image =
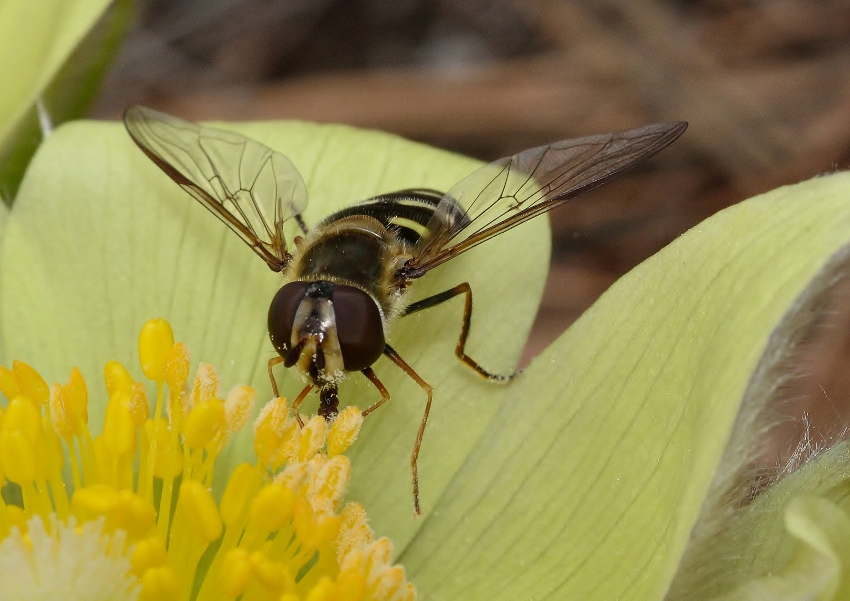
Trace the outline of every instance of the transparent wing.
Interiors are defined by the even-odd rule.
[[[255,141],[233,132],[210,128],[141,106],[134,106],[125,111],[124,122],[130,135],[147,156],[178,184],[232,229],[275,271],[283,270],[290,258],[283,230],[283,223],[304,211],[307,202],[306,187],[294,165],[284,156]]]
[[[601,184],[669,145],[685,131],[687,124],[682,121],[648,125],[630,130],[563,141],[523,151],[490,164],[472,173],[450,189],[440,202],[413,251],[414,257],[401,272],[402,277],[416,278],[465,251],[536,216],[546,212]]]

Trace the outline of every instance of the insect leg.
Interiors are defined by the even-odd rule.
[[[279,356],[276,356],[268,361],[268,374],[270,379],[273,392],[275,398],[279,398],[280,396],[276,381],[273,372],[273,367],[278,364],[284,361],[283,357]]]
[[[373,384],[378,390],[382,396],[382,398],[374,404],[363,411],[362,414],[365,417],[371,413],[390,399],[390,394],[369,366],[361,371]]]
[[[423,389],[427,395],[427,401],[420,426],[416,437],[411,456],[411,468],[413,488],[413,494],[415,514],[420,515],[418,472],[417,462],[424,432],[431,407],[433,388],[418,375],[398,354],[393,348],[386,344],[384,354],[397,365]]]
[[[309,234],[309,229],[300,213],[295,213],[294,218],[303,234]]]
[[[471,287],[465,282],[450,289],[411,304],[404,311],[403,316],[409,315],[413,313],[439,305],[461,294],[465,294],[465,301],[462,328],[455,350],[455,354],[459,360],[472,369],[481,376],[489,380],[499,382],[507,382],[514,378],[519,372],[514,372],[506,375],[493,373],[485,369],[477,362],[465,354],[465,346],[470,328],[472,309],[472,296]]]
[[[302,429],[304,424],[298,411],[300,407],[307,395],[312,389],[314,385],[307,385],[299,394],[295,400],[292,405],[292,410],[297,422]]]

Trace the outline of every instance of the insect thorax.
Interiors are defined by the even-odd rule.
[[[308,281],[323,280],[355,286],[365,291],[377,301],[384,312],[393,312],[391,296],[395,293],[392,277],[409,254],[409,246],[375,219],[364,215],[352,215],[330,222],[324,222],[315,228],[301,245],[289,272],[291,279]]]

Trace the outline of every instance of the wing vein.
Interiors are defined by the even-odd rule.
[[[426,228],[429,234],[421,237],[413,251],[413,257],[397,276],[403,278],[421,277],[424,273],[475,246],[529,219],[546,212],[599,185],[656,153],[674,141],[685,131],[687,124],[682,122],[654,124],[619,132],[563,141],[530,149],[492,163],[472,173],[450,189],[441,200]]]
[[[276,272],[285,269],[291,257],[283,232],[283,223],[303,212],[307,202],[306,188],[300,175],[289,159],[258,142],[234,132],[206,127],[140,106],[133,106],[126,111],[124,121],[128,131],[138,146],[170,177],[228,226]]]

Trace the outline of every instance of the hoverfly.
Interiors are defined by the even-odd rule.
[[[430,308],[462,294],[465,299],[463,320],[455,352],[458,359],[486,379],[505,382],[515,376],[490,373],[465,353],[472,309],[472,293],[468,282],[416,302],[409,302],[409,289],[418,278],[475,246],[596,187],[668,146],[686,130],[686,122],[657,123],[625,131],[567,140],[523,151],[478,169],[444,193],[428,189],[409,189],[381,195],[352,205],[329,216],[310,230],[301,216],[307,204],[306,186],[296,168],[285,156],[234,132],[206,127],[140,106],[128,108],[123,119],[130,135],[143,152],[173,180],[233,230],[274,271],[282,273],[285,282],[271,301],[268,317],[269,338],[279,354],[267,363],[274,395],[280,396],[272,368],[280,362],[299,371],[307,383],[291,407],[300,425],[299,407],[313,387],[320,393],[319,414],[330,422],[338,413],[338,387],[347,372],[360,371],[378,390],[382,398],[362,412],[365,417],[389,400],[390,394],[370,367],[383,355],[398,366],[421,387],[428,397],[411,455],[414,507],[419,515],[417,460],[432,401],[433,388],[386,342],[386,333],[393,320]],[[302,232],[288,242],[283,226],[292,219]]]

